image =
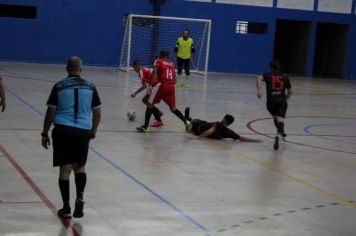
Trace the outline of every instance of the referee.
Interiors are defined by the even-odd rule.
[[[186,76],[185,85],[186,88],[190,88],[189,87],[190,66],[193,55],[195,51],[193,40],[193,39],[189,37],[189,32],[186,28],[183,32],[183,36],[178,38],[175,49],[175,53],[177,58],[178,80],[178,85],[179,87],[183,87],[184,85],[181,81],[182,70],[184,66],[184,68]]]
[[[42,145],[46,150],[50,144],[50,140],[48,132],[53,122],[54,128],[52,132],[53,148],[53,167],[60,166],[59,179],[59,187],[63,202],[63,208],[58,211],[58,216],[64,218],[71,218],[69,178],[72,170],[75,172],[76,197],[75,206],[73,217],[79,218],[83,216],[83,205],[84,207],[83,195],[86,183],[86,173],[85,169],[90,139],[95,138],[101,115],[101,103],[95,86],[81,77],[82,65],[82,60],[78,57],[70,57],[67,63],[66,69],[68,73],[68,77],[56,83],[52,90],[47,103],[48,108],[46,114],[42,134]],[[91,119],[91,112],[94,113]]]

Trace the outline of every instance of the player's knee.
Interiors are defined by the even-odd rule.
[[[277,123],[278,122],[284,122],[284,118],[280,116],[276,116]]]
[[[141,101],[146,105],[148,105],[148,101],[144,96],[144,99],[143,97]]]
[[[72,166],[70,165],[64,165],[66,166],[61,166],[60,169],[59,174],[59,178],[62,180],[68,180],[70,176],[72,168]]]
[[[73,167],[74,172],[77,173],[85,173],[86,172],[85,165],[81,165],[81,166],[77,164],[74,164]]]
[[[174,113],[176,109],[176,107],[170,107],[170,111]]]

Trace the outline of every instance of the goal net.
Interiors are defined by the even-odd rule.
[[[170,53],[171,60],[176,63],[174,56],[174,50],[178,38],[182,36],[183,30],[188,29],[191,37],[194,42],[195,52],[193,55],[191,66],[191,71],[206,75],[208,70],[209,48],[210,40],[211,20],[186,18],[139,15],[128,15],[124,22],[126,24],[124,37],[121,52],[119,66],[121,70],[130,71],[133,60],[139,60],[141,64],[148,67],[152,67],[155,59],[157,59],[161,50],[164,49],[168,50]]]

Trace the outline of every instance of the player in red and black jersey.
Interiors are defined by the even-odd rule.
[[[148,85],[150,85],[154,88],[159,82],[157,78],[152,79],[152,85],[151,82],[151,75],[153,71],[153,69],[142,66],[138,60],[135,60],[132,65],[135,72],[137,72],[141,81],[141,87],[133,93],[132,92],[131,97],[136,97],[136,95],[143,91],[147,89]],[[153,106],[152,105],[153,113],[153,114],[156,120],[156,122],[152,123],[151,126],[154,127],[158,127],[163,126],[163,122],[161,118],[163,114],[157,107]],[[147,94],[142,98],[142,102],[147,106],[151,103],[150,99],[151,95]]]
[[[153,72],[151,75],[151,82],[156,77],[160,83],[160,85],[154,98],[152,103],[147,106],[145,117],[145,124],[142,126],[137,128],[138,131],[143,132],[149,132],[148,127],[151,116],[154,111],[153,106],[159,103],[163,100],[169,107],[172,113],[174,113],[178,118],[182,120],[186,127],[186,128],[190,126],[190,122],[186,120],[182,113],[176,107],[176,99],[175,92],[176,76],[174,64],[169,60],[169,52],[166,50],[162,50],[160,53],[160,58],[155,61],[154,66]],[[148,89],[148,94],[152,93],[151,92],[151,85]]]
[[[281,72],[281,64],[277,61],[272,61],[270,64],[270,73],[264,73],[258,77],[256,82],[257,92],[257,97],[260,99],[262,95],[260,88],[263,81],[266,83],[267,109],[272,116],[277,130],[277,134],[275,137],[274,149],[277,150],[279,147],[279,139],[282,138],[284,139],[286,136],[284,129],[284,121],[288,105],[287,100],[292,94],[290,79],[286,74]]]
[[[188,131],[194,134],[195,139],[200,139],[205,137],[215,139],[223,139],[230,138],[234,140],[238,140],[244,142],[255,142],[260,143],[263,141],[256,139],[252,139],[240,136],[232,130],[228,128],[235,120],[232,115],[226,114],[222,120],[223,121],[209,122],[198,119],[192,119],[190,116],[190,109],[188,106],[185,110],[185,118],[191,121],[192,125]]]

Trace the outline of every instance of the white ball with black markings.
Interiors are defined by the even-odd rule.
[[[128,113],[127,111],[127,116],[128,120],[133,121],[136,119],[136,114],[135,110],[131,109],[131,111],[130,109]]]

